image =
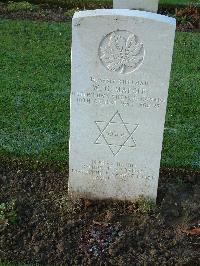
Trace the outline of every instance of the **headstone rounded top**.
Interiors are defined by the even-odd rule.
[[[172,26],[176,26],[176,19],[166,16],[154,13],[143,11],[134,10],[124,9],[97,9],[95,10],[91,10],[75,12],[73,19],[80,18],[98,16],[120,16],[145,18],[146,19],[154,20],[172,25]]]

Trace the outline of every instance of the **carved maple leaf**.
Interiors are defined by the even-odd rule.
[[[133,69],[137,67],[140,62],[142,62],[143,58],[143,44],[138,42],[135,35],[134,34],[130,34],[127,39],[125,38],[120,35],[113,32],[110,37],[107,45],[103,48],[101,48],[101,54],[100,58],[106,67],[111,71],[119,71],[120,73],[124,73],[126,68],[126,67],[133,68]]]

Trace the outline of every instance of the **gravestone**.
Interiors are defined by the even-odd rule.
[[[156,13],[158,9],[158,4],[159,0],[113,0],[113,8],[120,9],[133,9],[149,11],[154,12]]]
[[[105,198],[133,200],[141,195],[156,200],[163,136],[171,65],[176,23],[175,19],[149,12],[112,9],[108,10],[84,11],[75,13],[73,20],[72,53],[72,84],[71,97],[69,175],[69,192],[71,196],[103,199]]]

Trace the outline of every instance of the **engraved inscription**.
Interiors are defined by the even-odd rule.
[[[128,74],[134,71],[139,67],[140,67],[144,59],[145,52],[143,43],[139,39],[136,35],[128,31],[124,30],[118,30],[113,32],[112,32],[105,36],[105,37],[101,42],[99,48],[99,57],[103,65],[109,70],[113,72],[117,72],[123,74]]]
[[[145,171],[137,168],[137,166],[132,163],[112,162],[108,161],[92,160],[92,162],[87,165],[87,164],[82,165],[81,169],[77,169],[73,168],[71,169],[72,173],[85,174],[83,175],[91,176],[93,180],[102,180],[107,181],[111,179],[113,180],[116,179],[126,182],[129,178],[144,181],[144,183],[143,184],[147,182],[151,182],[156,178],[147,171]]]
[[[144,109],[158,110],[164,106],[167,101],[163,98],[157,97],[156,95],[152,95],[150,84],[147,80],[138,81],[123,79],[116,79],[118,80],[110,79],[104,79],[91,76],[90,79],[90,84],[86,90],[73,92],[72,91],[71,96],[78,104],[91,105],[121,106],[125,108],[138,107]]]
[[[132,136],[139,126],[139,124],[135,124],[133,125],[124,122],[119,112],[117,111],[111,118],[108,122],[102,121],[95,121],[95,123],[100,133],[96,140],[95,140],[94,144],[101,145],[99,144],[105,143],[109,148],[113,155],[116,156],[124,146],[132,148],[136,148],[136,142],[133,138]]]

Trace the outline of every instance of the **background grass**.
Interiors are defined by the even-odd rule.
[[[70,24],[45,23],[10,21],[1,21],[2,34],[1,35],[1,55],[0,62],[2,71],[1,75],[0,112],[0,154],[6,154],[10,153],[19,156],[23,155],[34,156],[34,158],[44,158],[50,160],[66,160],[67,140],[69,127],[68,123],[69,117],[69,100],[70,78],[70,51],[71,39]]]
[[[2,20],[0,24],[1,28],[0,47],[1,51],[0,60],[1,75],[0,88],[0,156],[27,156],[37,160],[41,160],[63,162],[68,160],[69,113],[70,71],[71,23],[42,23],[27,21],[14,21]],[[177,32],[169,94],[169,99],[162,157],[162,166],[196,168],[200,166],[198,154],[199,146],[198,142],[199,118],[198,100],[200,96],[200,73],[199,69],[200,55],[200,33],[183,33]]]
[[[82,7],[89,8],[97,8],[103,6],[108,7],[112,7],[113,3],[113,0],[29,0],[27,1],[31,3],[42,4],[48,4],[52,6],[62,6],[68,8],[77,8],[75,7],[84,8]],[[164,6],[162,5],[178,6],[193,5],[200,6],[200,0],[160,0],[159,3],[159,5]],[[24,0],[15,0],[12,2],[19,2]],[[8,2],[8,0],[1,0],[4,2]]]
[[[192,4],[194,5],[198,5],[200,4],[200,0],[160,0],[159,3],[159,4],[163,5],[161,4],[168,5],[188,5]]]
[[[199,102],[200,96],[200,64],[197,62],[200,62],[200,33],[195,33],[177,32],[176,37],[173,60],[170,86],[166,119],[166,128],[164,136],[164,142],[162,162],[163,164],[171,166],[176,166],[200,168],[200,141],[199,143],[200,135],[200,106]]]

